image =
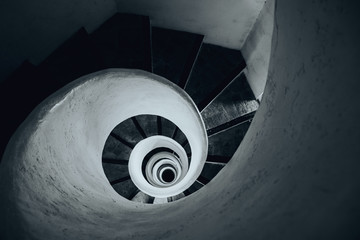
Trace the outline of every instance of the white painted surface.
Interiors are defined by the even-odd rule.
[[[296,0],[277,2],[276,13],[276,31],[273,39],[268,80],[262,103],[253,122],[240,147],[231,161],[220,174],[201,190],[185,198],[169,204],[143,206],[135,204],[131,206],[122,203],[115,195],[99,194],[72,186],[63,175],[77,173],[78,167],[64,169],[60,175],[53,175],[53,170],[48,171],[48,185],[44,188],[33,189],[35,194],[28,193],[28,183],[21,178],[15,178],[19,186],[8,180],[15,175],[10,169],[30,170],[36,175],[47,169],[34,158],[30,165],[20,165],[18,159],[22,157],[22,152],[8,152],[14,161],[0,164],[0,182],[2,191],[0,225],[5,230],[1,232],[5,239],[24,239],[31,234],[43,239],[182,239],[330,239],[359,239],[360,165],[360,149],[358,145],[360,139],[358,93],[360,89],[358,59],[360,52],[360,30],[354,27],[358,16],[358,2],[341,2],[337,0],[307,2]],[[24,225],[23,216],[19,211],[19,205],[27,206],[23,211],[34,214],[37,228]],[[97,182],[90,178],[78,179],[97,186],[105,177]],[[33,208],[26,205],[28,201],[47,203]],[[42,195],[44,190],[53,191],[49,201]],[[60,188],[69,188],[66,193],[56,191]],[[26,147],[25,143],[19,141],[17,147]],[[66,212],[60,212],[58,207],[67,208]],[[104,184],[97,187],[105,193]],[[48,222],[57,228],[46,228]],[[91,201],[95,201],[99,204],[94,208]],[[76,210],[80,213],[75,215],[69,212]]]
[[[57,239],[56,235],[61,233],[61,228],[54,228],[66,220],[67,228],[81,225],[82,218],[97,222],[101,216],[134,208],[134,204],[117,194],[106,178],[101,162],[102,151],[106,140],[111,131],[121,122],[133,116],[147,114],[162,116],[173,122],[187,137],[191,148],[192,158],[187,174],[178,182],[180,190],[174,186],[169,187],[172,196],[189,187],[199,176],[206,159],[208,143],[205,127],[198,110],[189,96],[179,87],[163,78],[140,70],[123,70],[109,69],[80,78],[56,92],[37,107],[16,132],[4,154],[0,170],[0,186],[5,196],[11,198],[10,203],[3,197],[4,204],[0,204],[2,214],[1,219],[12,226],[8,229],[19,227],[10,219],[14,211],[19,212],[30,231],[37,238]],[[185,151],[179,156],[187,159]],[[90,219],[96,216],[98,220]]]
[[[204,41],[209,43],[235,49],[240,49],[244,43],[263,6],[265,0],[195,0],[175,0],[171,1],[165,0],[116,0],[119,12],[128,12],[150,16],[152,24],[156,26],[173,29],[203,34],[205,37]]]
[[[151,136],[139,142],[134,148],[131,153],[128,166],[130,175],[133,182],[141,191],[151,196],[159,198],[165,198],[175,196],[181,193],[187,189],[193,184],[200,174],[205,163],[208,145],[206,131],[203,122],[197,123],[196,122],[202,119],[200,117],[194,118],[193,112],[181,111],[181,116],[177,114],[175,117],[180,121],[193,121],[192,125],[198,125],[200,131],[183,131],[189,141],[192,152],[191,164],[188,169],[188,157],[183,147],[173,139],[163,136]],[[152,175],[152,178],[146,178],[142,173],[143,160],[150,151],[160,147],[165,147],[177,153],[180,159],[178,161],[170,157],[164,158],[171,153],[169,153],[161,157],[164,160],[157,161],[154,168],[148,169],[149,165],[146,165],[147,176]],[[162,163],[162,161],[165,161],[167,165],[174,165],[177,174],[176,181],[171,184],[161,184],[160,181],[156,181],[157,169]],[[170,119],[172,114],[175,113],[169,111],[160,116]],[[180,102],[172,105],[178,109],[185,102]],[[154,103],[153,108],[161,108],[164,106],[158,106]],[[198,152],[200,152],[205,154],[199,155]],[[153,174],[148,174],[149,170]],[[189,123],[187,126],[192,127]],[[196,157],[197,156],[202,156],[202,158]],[[149,163],[153,160],[150,158]],[[165,101],[169,101],[168,97]]]
[[[112,0],[95,0],[91,1],[83,0],[54,0],[50,1],[46,0],[1,0],[0,5],[0,30],[1,34],[0,43],[0,81],[22,63],[26,58],[35,64],[39,63],[80,28],[84,27],[91,32],[112,15],[116,12],[116,3]]]
[[[274,29],[274,12],[275,0],[267,0],[253,28],[247,38],[246,41],[241,50],[247,65],[245,72],[248,82],[256,98],[260,100],[264,91],[268,74],[270,60],[271,50],[272,37]]]

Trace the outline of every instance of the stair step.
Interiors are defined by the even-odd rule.
[[[140,125],[147,137],[158,135],[158,125],[157,120],[158,120],[157,116],[153,115],[138,115],[140,116],[136,116],[136,118]]]
[[[200,176],[205,179],[209,180],[209,181],[213,179],[219,172],[224,166],[225,165],[217,164],[205,164]]]
[[[129,174],[128,167],[125,165],[116,165],[109,163],[107,163],[103,162],[102,165],[106,176],[109,181],[110,182],[123,178],[129,176]]]
[[[28,61],[24,61],[13,73],[9,78],[0,83],[0,107],[2,111],[2,120],[0,139],[0,160],[7,144],[13,134],[19,126],[31,112],[45,97],[41,93],[42,84],[41,77],[36,67]]]
[[[51,54],[39,65],[39,69],[44,72],[47,76],[42,88],[49,96],[51,94],[68,83],[82,76],[102,69],[102,64],[99,60],[99,56],[91,42],[88,34],[84,28],[82,28],[66,41]]]
[[[187,141],[187,139],[184,133],[178,128],[177,132],[173,139],[179,143],[181,145],[185,145],[185,144]]]
[[[241,73],[201,112],[205,124],[207,129],[213,128],[220,125],[233,120],[239,117],[257,110],[259,106],[259,104],[256,100],[250,87],[245,76],[245,74]]]
[[[187,154],[189,154],[191,153],[191,149],[187,139],[185,135],[179,128],[175,126],[174,131],[171,137],[172,138],[177,142],[183,147]]]
[[[152,72],[151,53],[151,30],[149,17],[137,15],[121,13],[116,13],[96,30],[91,35],[92,40],[96,45],[105,68],[128,68],[141,69]]]
[[[230,157],[214,155],[208,155],[205,163],[208,164],[220,165],[224,166],[228,163],[231,158]]]
[[[185,88],[186,92],[190,95],[198,107],[200,111],[204,108],[228,85],[245,67],[245,62],[240,51],[226,48],[209,44],[202,44],[200,52],[190,76],[188,83]]]
[[[158,116],[156,118],[157,129],[157,133],[158,135],[162,135],[163,134],[162,117]]]
[[[164,77],[183,88],[185,85],[197,56],[204,37],[203,35],[155,27],[152,27],[152,40],[153,62],[153,69],[154,73]]]
[[[104,147],[102,155],[103,158],[114,159],[129,159],[132,149],[126,146],[116,139],[110,136],[107,139],[105,144]]]
[[[102,162],[105,163],[109,164],[124,165],[128,165],[128,160],[120,159],[104,158],[103,157]]]
[[[130,179],[127,163],[132,150],[137,143],[147,137],[161,134],[172,138],[184,147],[190,157],[190,147],[184,134],[171,122],[161,117],[150,115],[142,115],[130,118],[118,125],[111,133],[104,146],[102,163],[105,174],[113,188],[122,196],[131,200],[146,203],[162,203],[174,201],[198,190],[211,181],[230,159],[242,140],[259,105],[252,93],[244,74],[240,74],[245,67],[245,63],[240,51],[203,43],[203,35],[184,32],[155,27],[151,28],[149,17],[131,14],[117,13],[109,19],[94,32],[89,35],[83,27],[58,48],[37,67],[26,61],[11,77],[9,81],[2,83],[0,88],[1,102],[8,123],[4,124],[1,140],[1,151],[5,147],[10,137],[19,125],[40,101],[68,83],[86,74],[107,68],[133,68],[151,71],[168,79],[187,91],[197,105],[204,120],[209,138],[209,154],[205,165],[199,177],[192,186],[183,193],[169,198],[153,198],[141,192]],[[17,102],[19,96],[27,101]]]
[[[167,199],[168,202],[172,202],[180,199],[186,196],[185,195],[184,193],[181,193],[175,196],[169,197]]]
[[[143,139],[143,138],[134,124],[133,120],[131,118],[122,122],[115,127],[110,134],[105,143],[102,155],[103,158],[114,159],[121,159],[128,160],[130,156],[132,149],[137,143]]]
[[[123,177],[115,179],[115,180],[110,181],[110,184],[113,185],[120,183],[126,182],[126,181],[130,180],[130,176],[129,175],[124,177]]]
[[[129,143],[134,146],[140,141],[143,140],[143,136],[142,135],[135,124],[132,118],[130,118],[122,122],[115,127],[112,132],[113,133],[121,137]]]
[[[251,123],[252,120],[256,112],[254,111],[255,112],[251,112],[236,118],[228,122],[226,122],[213,128],[207,129],[207,133],[208,137],[231,128],[240,124]]]
[[[123,138],[119,135],[113,132],[109,135],[127,147],[131,149],[133,149],[135,146],[135,144],[130,142]]]
[[[208,153],[210,155],[214,155],[228,157],[230,158],[235,152],[240,144],[246,133],[249,127],[251,122],[247,121],[240,124],[236,125],[210,136],[208,139],[209,144]]]
[[[197,178],[197,180],[196,181],[203,185],[205,185],[209,183],[211,179],[212,178],[209,179],[201,175]]]
[[[144,139],[148,137],[148,136],[145,132],[143,128],[140,124],[136,116],[135,116],[131,118],[132,121],[139,133],[142,137]],[[147,120],[148,119],[144,120],[147,121]]]
[[[185,143],[187,141],[185,136],[183,132],[179,129],[177,128],[175,124],[174,124],[170,121],[164,118],[161,119],[162,125],[162,134],[167,137],[172,138],[176,141],[181,144]],[[191,150],[189,144],[187,144],[183,146],[187,154],[191,155]]]
[[[167,119],[165,118],[161,118],[162,128],[162,135],[166,136],[170,138],[172,138],[174,132],[176,127],[176,125]]]
[[[152,203],[154,199],[154,198],[146,194],[141,191],[139,191],[131,200],[135,202],[148,203]]]
[[[131,180],[130,178],[126,180],[115,184],[113,185],[112,186],[117,193],[122,196],[128,199],[132,199],[138,191],[138,189],[135,185]]]
[[[188,189],[184,191],[185,196],[187,196],[197,191],[203,187],[204,185],[197,181],[195,181]]]

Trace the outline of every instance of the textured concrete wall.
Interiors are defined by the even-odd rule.
[[[360,201],[360,150],[358,146],[360,137],[358,95],[360,88],[359,76],[360,30],[356,23],[358,19],[358,3],[334,0],[306,2],[300,0],[294,1],[278,0],[275,9],[275,28],[269,69],[270,73],[262,102],[255,118],[242,144],[231,161],[214,180],[194,196],[187,199],[194,207],[186,212],[193,214],[187,220],[181,233],[174,232],[178,239],[261,239],[359,239]]]
[[[62,176],[56,176],[56,180],[72,195],[66,199],[73,199],[70,206],[63,202],[61,194],[52,196],[71,210],[73,206],[81,209],[81,215],[65,215],[51,204],[43,206],[44,214],[39,221],[47,222],[53,218],[55,228],[45,229],[30,227],[22,220],[24,215],[13,202],[29,203],[28,195],[16,196],[18,190],[11,180],[12,171],[2,175],[2,191],[1,206],[7,206],[7,231],[21,235],[38,234],[56,239],[245,239],[359,239],[360,201],[359,148],[360,130],[357,119],[360,115],[360,109],[357,105],[360,86],[358,79],[360,72],[358,57],[360,53],[360,28],[356,25],[358,18],[358,5],[355,1],[347,2],[335,0],[306,2],[279,0],[275,6],[275,29],[267,84],[260,108],[242,144],[231,161],[214,180],[199,191],[188,197],[169,204],[145,206],[138,204],[126,204],[114,195],[93,194],[85,189],[79,189],[67,182],[61,182]],[[39,195],[32,196],[32,201],[41,201],[43,189],[37,189]],[[112,188],[101,184],[99,192]],[[37,211],[29,205],[21,211]],[[89,184],[97,184],[89,176]],[[75,169],[66,169],[63,174],[70,172]],[[22,190],[26,193],[26,181]],[[56,190],[56,184],[48,187]],[[93,211],[95,200],[97,212]],[[17,224],[11,224],[15,218]]]
[[[195,1],[191,0],[179,0],[175,1],[159,0],[154,0],[150,1],[146,0],[116,0],[119,12],[128,12],[150,16],[153,25],[173,29],[203,34],[205,35],[204,41],[210,43],[234,49],[240,49],[245,41],[254,24],[263,5],[266,0],[199,0]]]
[[[0,3],[0,30],[1,34],[0,43],[0,81],[9,74],[26,59],[30,59],[35,64],[39,63],[57,47],[67,39],[81,27],[85,27],[88,31],[92,31],[109,17],[116,12],[116,5],[114,0],[97,0],[93,1],[81,0],[57,0],[53,1],[41,0],[2,0]]]
[[[270,60],[271,50],[271,44],[274,27],[274,12],[275,0],[267,0],[255,24],[247,38],[241,50],[247,65],[245,72],[250,86],[253,91],[256,98],[261,99],[265,87],[268,74]]]
[[[173,83],[155,75],[141,71],[108,69],[80,78],[58,91],[38,106],[20,127],[12,138],[4,154],[3,161],[0,167],[0,186],[3,198],[0,198],[0,239],[13,239],[15,234],[19,234],[19,238],[23,240],[27,236],[36,239],[111,239],[111,229],[115,229],[118,224],[131,225],[136,228],[135,222],[141,221],[141,216],[135,213],[145,206],[141,204],[136,205],[117,194],[106,178],[101,162],[102,151],[106,140],[112,129],[121,122],[133,116],[144,114],[149,114],[161,116],[173,122],[186,136],[192,151],[191,161],[183,177],[177,184],[163,190],[148,186],[156,195],[164,194],[168,197],[177,195],[190,187],[199,176],[206,159],[208,146],[205,126],[198,110],[189,96]],[[128,228],[123,228],[117,234],[122,236],[129,233]],[[158,142],[152,142],[147,147],[153,149]],[[131,153],[139,154],[138,144]],[[187,156],[184,151],[184,157],[187,162]],[[169,146],[164,143],[158,146]],[[133,170],[129,163],[129,171]],[[150,214],[152,209],[146,209]],[[139,168],[141,174],[141,162]]]

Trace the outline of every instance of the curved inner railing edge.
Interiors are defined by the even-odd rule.
[[[116,69],[108,69],[99,72],[87,75],[78,79],[67,85],[50,96],[35,109],[18,129],[11,139],[8,145],[3,158],[2,169],[7,168],[14,175],[6,176],[13,180],[15,185],[20,185],[25,182],[24,186],[19,188],[19,192],[13,194],[19,195],[16,199],[21,199],[21,195],[33,195],[42,194],[37,190],[31,189],[30,185],[34,182],[29,180],[40,170],[30,172],[26,170],[27,174],[20,176],[20,169],[27,165],[46,163],[42,166],[48,165],[49,153],[46,157],[42,158],[33,154],[29,154],[29,149],[36,148],[40,146],[42,142],[36,141],[37,135],[41,126],[46,125],[50,133],[53,129],[49,126],[49,121],[55,120],[53,114],[64,108],[64,104],[76,104],[73,98],[77,94],[79,89],[87,87],[87,85],[100,82],[102,78],[107,78],[116,72],[123,76],[130,77],[137,77],[141,76],[148,80],[152,79],[166,86],[168,90],[177,91],[179,98],[186,99],[187,105],[185,109],[193,111],[195,116],[200,124],[194,126],[187,132],[184,124],[178,127],[185,133],[196,129],[202,133],[203,143],[204,148],[200,152],[195,150],[195,157],[201,157],[202,165],[205,162],[207,153],[207,139],[205,127],[200,114],[191,98],[183,91],[179,91],[178,87],[165,79],[150,73],[140,70]],[[60,185],[65,186],[73,185],[74,181],[68,181],[65,176],[67,172],[71,171],[71,168],[66,168],[62,173],[55,177],[51,177],[51,171],[43,171],[47,173],[43,178],[50,178],[51,185],[58,186]],[[93,157],[89,157],[89,161],[98,166],[101,171],[102,177],[96,179],[106,179],[101,166],[101,150]],[[102,195],[110,189],[113,191],[109,198],[125,203],[125,201],[120,200],[118,195],[110,186],[106,187],[102,185],[98,190],[102,188],[100,192],[96,193]],[[90,152],[94,151],[91,146],[101,143],[100,149],[102,150],[104,144],[107,136],[105,136],[95,143],[93,142],[86,148],[81,150],[86,150]],[[72,178],[79,179],[76,173],[81,170],[83,166],[76,164],[75,174],[72,174]],[[83,140],[93,139],[88,135],[97,136],[92,133],[85,133],[81,132],[87,136]],[[94,177],[100,171],[89,171],[88,175]],[[113,124],[106,128],[109,134],[115,125]],[[94,184],[98,182],[87,178],[82,181],[88,181]],[[189,144],[194,147],[193,141],[190,137]],[[190,180],[196,181],[196,173]],[[43,134],[41,137],[46,139],[47,134]],[[55,182],[61,178],[60,184]],[[145,112],[148,114],[154,114],[154,112]],[[45,180],[41,177],[37,180]],[[57,119],[58,123],[63,120]],[[174,119],[169,118],[174,121],[179,122]],[[65,142],[60,143],[65,146]],[[3,185],[7,182],[3,180]],[[73,124],[77,125],[76,120]],[[193,173],[196,170],[192,169]],[[198,172],[200,175],[201,169]]]

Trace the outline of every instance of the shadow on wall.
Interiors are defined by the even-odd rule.
[[[246,41],[241,50],[246,61],[247,67],[245,71],[249,84],[255,95],[256,99],[261,100],[265,87],[268,76],[269,66],[270,61],[271,51],[272,38],[274,30],[274,20],[275,0],[269,0],[265,2],[264,6],[259,15],[258,19],[247,38]]]
[[[175,0],[171,1],[165,0],[154,0],[150,1],[146,0],[115,0],[118,6],[118,12],[132,13],[150,16],[153,26],[196,33],[205,35],[204,42],[212,44],[234,49],[241,49],[259,14],[266,0],[239,0],[235,1],[231,0],[199,0],[195,1],[191,0]]]
[[[81,0],[57,0],[53,1],[39,0],[30,1],[22,0],[2,0],[0,4],[0,29],[1,33],[0,46],[0,82],[2,81],[21,64],[24,60],[28,59],[34,64],[38,64],[55,49],[81,27],[85,27],[90,33],[117,11],[115,0],[97,0],[93,1]]]

